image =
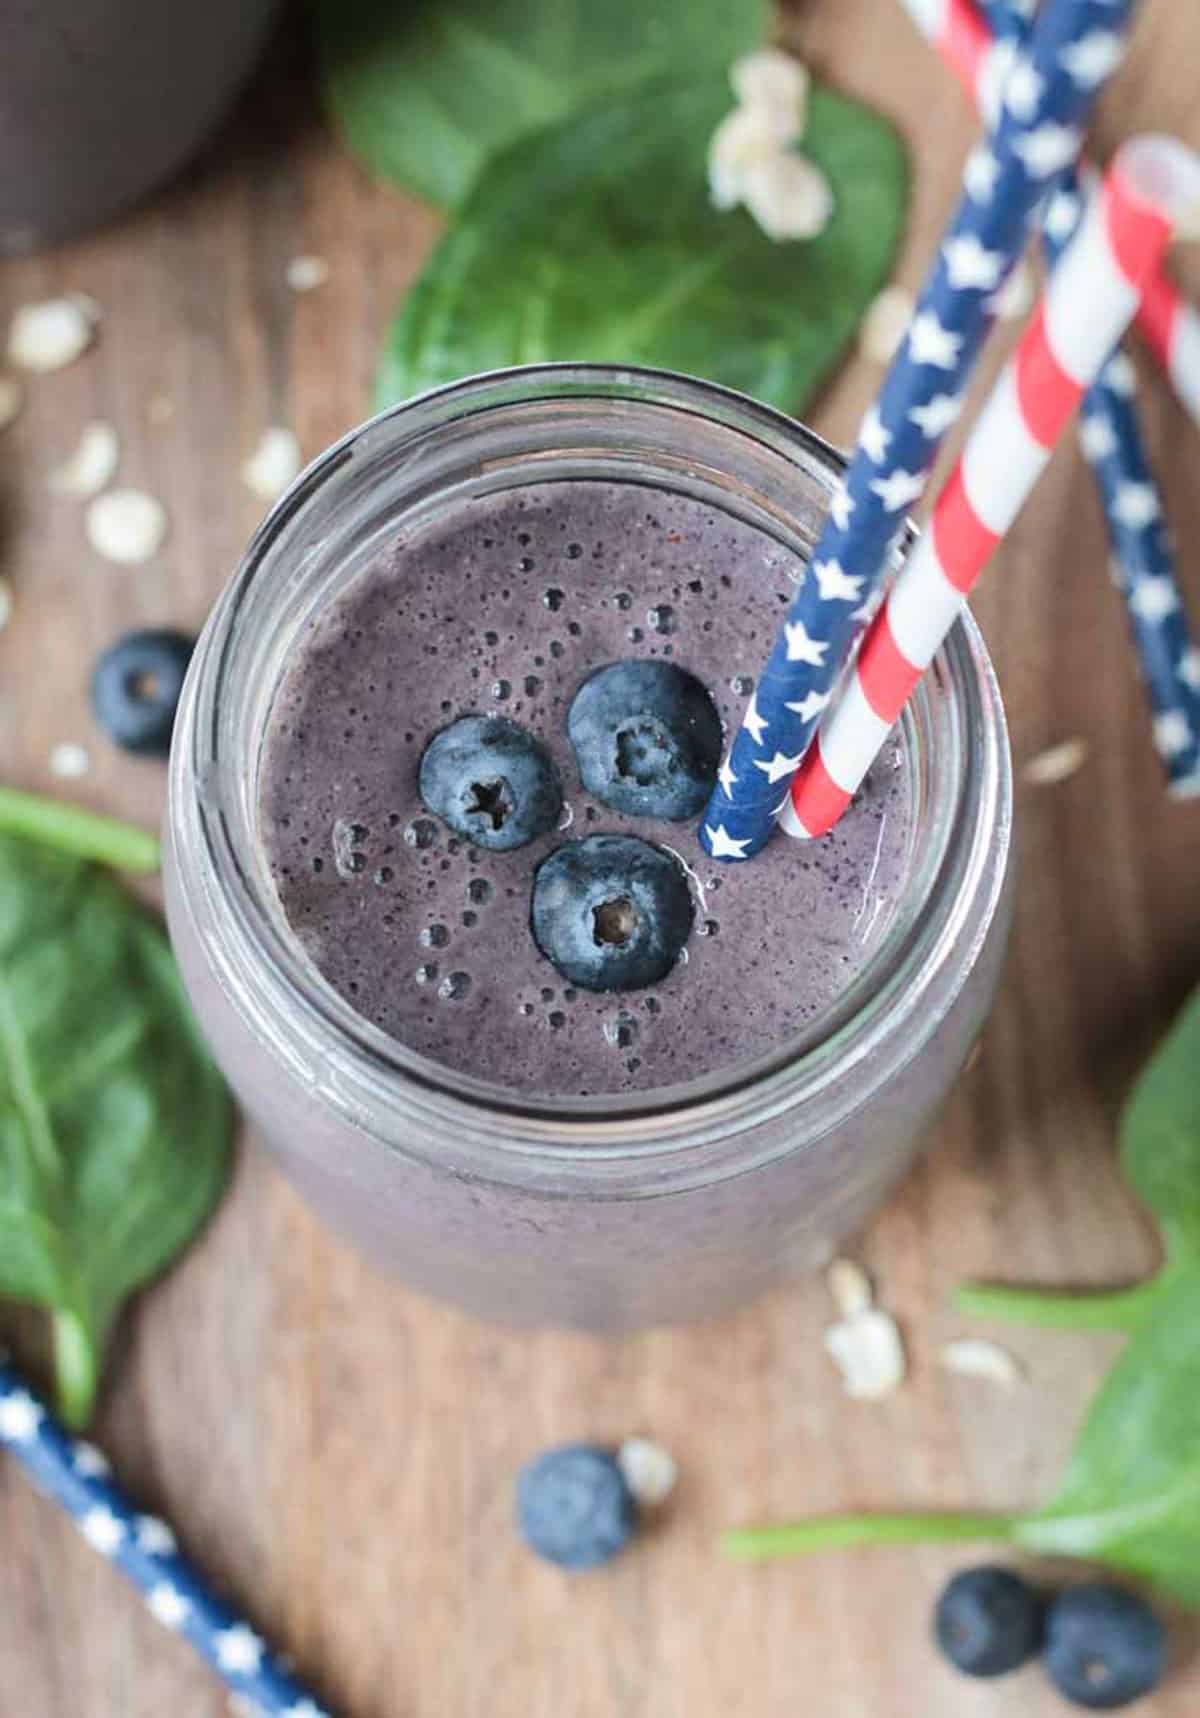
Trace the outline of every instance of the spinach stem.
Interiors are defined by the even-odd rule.
[[[150,874],[160,867],[160,850],[157,838],[146,830],[59,800],[0,786],[0,832],[17,835],[124,871]]]
[[[740,1559],[764,1560],[864,1544],[905,1544],[950,1541],[991,1541],[1011,1539],[1020,1516],[983,1513],[935,1513],[837,1515],[774,1525],[736,1529],[724,1533],[721,1544],[727,1555]]]
[[[69,1428],[76,1431],[83,1429],[91,1417],[99,1380],[100,1351],[85,1321],[75,1312],[65,1309],[56,1309],[52,1318],[53,1348],[57,1400],[60,1416]]]
[[[959,1310],[967,1315],[1028,1326],[1077,1330],[1109,1330],[1129,1332],[1138,1328],[1163,1289],[1160,1277],[1152,1277],[1146,1281],[1121,1289],[1105,1291],[1054,1291],[985,1283],[967,1283],[958,1289],[954,1299]]]

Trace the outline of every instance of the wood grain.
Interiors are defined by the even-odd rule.
[[[1069,735],[1088,741],[1089,762],[1071,782],[1021,793],[1022,882],[1010,966],[980,1057],[952,1098],[930,1153],[858,1248],[906,1328],[914,1369],[910,1385],[880,1407],[847,1404],[823,1357],[824,1289],[801,1283],[718,1325],[612,1343],[488,1330],[379,1279],[320,1230],[275,1173],[251,1153],[203,1243],[123,1321],[97,1433],[131,1486],[174,1520],[197,1558],[239,1596],[348,1718],[767,1718],[803,1710],[851,1718],[1048,1718],[1062,1710],[1032,1671],[1003,1686],[967,1685],[939,1667],[925,1638],[934,1585],[962,1554],[873,1552],[760,1571],[725,1566],[713,1552],[718,1527],[750,1516],[868,1504],[1018,1505],[1045,1494],[1110,1352],[1101,1339],[1016,1338],[1030,1383],[1011,1395],[938,1371],[937,1346],[958,1329],[948,1292],[966,1274],[1109,1283],[1150,1265],[1153,1238],[1114,1173],[1112,1118],[1131,1069],[1200,970],[1196,809],[1163,797],[1089,478],[1072,448],[1061,450],[977,601],[1007,694],[1017,761]],[[89,722],[84,682],[97,646],[132,623],[199,623],[260,512],[237,473],[266,424],[291,423],[309,456],[365,413],[372,364],[388,314],[424,258],[437,222],[424,208],[368,182],[316,122],[297,45],[285,32],[235,119],[182,180],[100,236],[0,269],[2,309],[67,288],[92,292],[106,312],[99,342],[83,362],[31,385],[26,412],[4,439],[0,492],[0,561],[16,592],[15,616],[0,640],[0,777],[46,788],[51,745],[82,740],[94,760],[79,797],[143,820],[159,815],[162,771],[118,757]],[[0,1463],[0,1713],[41,1718],[217,1718],[224,1694],[18,1474]],[[677,1453],[684,1477],[668,1521],[608,1574],[572,1583],[521,1553],[508,1526],[513,1473],[527,1453],[566,1435],[619,1436],[649,1430]],[[788,13],[788,37],[817,69],[895,116],[917,160],[913,218],[900,276],[915,285],[952,199],[973,126],[962,99],[890,0],[812,0]],[[171,540],[153,566],[122,571],[89,552],[78,506],[47,494],[46,473],[96,415],[120,426],[124,477],[161,495],[172,517]],[[1194,8],[1146,0],[1130,60],[1103,106],[1098,152],[1136,126],[1169,127],[1200,145],[1194,82],[1200,31]],[[1145,366],[1147,421],[1195,610],[1200,615],[1200,508],[1195,431]],[[879,375],[852,362],[818,408],[817,427],[847,441]],[[1196,1710],[1200,1673],[1185,1666],[1144,1718],[1185,1718]],[[304,297],[286,290],[285,263],[305,251],[330,261],[329,284]],[[36,1323],[10,1320],[18,1348],[36,1362]],[[1179,265],[1200,298],[1196,258]]]

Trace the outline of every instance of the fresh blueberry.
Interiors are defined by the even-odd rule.
[[[1011,1571],[1001,1567],[986,1565],[959,1572],[945,1587],[936,1606],[934,1629],[937,1644],[947,1659],[961,1671],[974,1677],[995,1677],[1017,1669],[1038,1651],[1043,1635],[1044,1608],[1040,1596],[1028,1583]]]
[[[693,904],[682,866],[667,852],[633,836],[595,835],[562,845],[539,865],[534,878],[531,919],[537,946],[568,982],[594,991],[636,990],[660,981],[674,965],[693,925]]]
[[[178,703],[195,640],[183,632],[167,629],[129,631],[102,653],[91,678],[91,703],[96,720],[109,737],[126,750],[139,754],[164,756],[168,753]]]
[[[564,1568],[579,1570],[599,1566],[617,1554],[628,1542],[637,1526],[637,1506],[612,1450],[589,1444],[568,1444],[546,1452],[522,1468],[517,1484],[516,1517],[520,1533],[535,1553]]]
[[[1054,1685],[1067,1700],[1092,1710],[1110,1710],[1125,1706],[1154,1689],[1164,1677],[1167,1655],[1166,1632],[1160,1620],[1141,1599],[1115,1586],[1097,1583],[1080,1585],[1064,1591],[1052,1604],[1047,1617],[1044,1665]]]
[[[626,814],[682,821],[703,811],[715,784],[722,751],[722,733],[718,713],[702,682],[673,664],[660,661],[624,661],[597,670],[581,685],[569,709],[568,728],[585,788],[599,800]]]
[[[552,761],[538,740],[507,718],[474,716],[463,717],[435,734],[425,750],[420,763],[419,790],[425,806],[477,846],[493,850],[511,850],[556,827],[562,807],[562,792]]]

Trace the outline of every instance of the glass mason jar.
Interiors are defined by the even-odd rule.
[[[711,1316],[787,1275],[820,1266],[898,1181],[970,1049],[992,997],[1007,930],[1012,789],[1005,725],[994,676],[976,627],[964,616],[902,719],[915,799],[911,858],[892,920],[860,974],[822,1018],[760,1060],[635,1097],[533,1098],[471,1079],[417,1056],[365,1021],[319,976],[283,917],[256,829],[259,770],[274,691],[302,628],[394,538],[486,493],[561,478],[629,479],[684,493],[742,517],[798,553],[810,553],[844,464],[837,453],[790,419],[719,388],[673,375],[605,367],[541,366],[474,378],[389,411],[349,434],[313,464],[267,517],[212,615],[197,649],[178,716],[170,775],[166,883],[171,934],[198,1017],[256,1129],[318,1212],[375,1259],[424,1290],[500,1321],[616,1329]]]

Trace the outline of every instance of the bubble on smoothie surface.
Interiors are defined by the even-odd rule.
[[[337,819],[332,827],[332,843],[335,867],[340,877],[347,878],[361,874],[366,869],[367,859],[362,849],[369,836],[369,831],[362,824],[346,819]]]
[[[436,844],[438,832],[437,825],[432,819],[425,817],[418,817],[406,826],[403,833],[403,839],[406,845],[421,850],[427,850]]]
[[[629,1049],[635,1042],[639,1031],[637,1019],[628,1010],[622,1010],[611,1019],[604,1021],[602,1029],[605,1041],[615,1049]]]

